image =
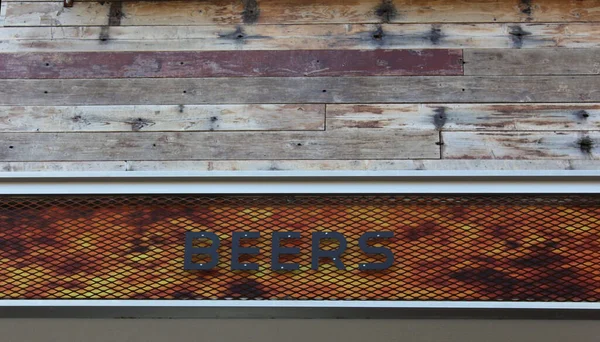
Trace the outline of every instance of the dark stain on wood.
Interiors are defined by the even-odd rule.
[[[81,115],[78,114],[78,115],[73,116],[71,119],[72,122],[80,124],[87,125],[85,126],[92,124],[86,118]]]
[[[575,117],[580,120],[587,120],[590,116],[590,114],[585,110],[580,110],[574,113]]]
[[[122,6],[122,2],[120,1],[110,2],[110,4],[108,26],[120,26],[121,24],[121,20],[123,16]]]
[[[220,120],[219,119],[217,116],[212,116],[210,119],[210,125],[209,129],[210,131],[214,131],[215,129],[219,128],[219,124],[216,123]]]
[[[461,51],[444,49],[412,50],[322,50],[220,51],[92,52],[32,53],[0,54],[0,78],[64,79],[91,78],[151,78],[234,77],[284,77],[351,76],[462,75]]]
[[[530,0],[520,0],[519,6],[520,12],[526,15],[527,15],[527,21],[532,21],[533,19],[533,15],[532,17],[533,12],[532,1]]]
[[[134,131],[139,131],[143,129],[144,127],[151,126],[155,124],[153,121],[141,118],[137,118],[126,122],[127,124],[131,125],[131,130]]]
[[[584,136],[586,137],[583,137],[577,141],[577,144],[582,152],[582,153],[587,154],[592,154],[593,149],[595,145],[595,142],[588,136]]]
[[[260,9],[257,0],[243,0],[244,8],[242,14],[242,18],[244,23],[247,24],[253,24],[257,22],[260,16]]]
[[[392,1],[390,0],[383,0],[381,4],[376,7],[374,12],[377,17],[380,18],[381,22],[386,23],[388,23],[392,21],[397,15],[397,11]]]
[[[106,43],[109,39],[110,38],[109,33],[109,27],[107,26],[102,26],[100,31],[98,39],[99,39],[101,43]]]
[[[434,45],[434,46],[439,45],[440,41],[444,36],[441,29],[441,26],[437,25],[432,25],[431,29],[428,36],[429,41]],[[461,63],[462,65],[462,60]]]
[[[524,40],[526,37],[532,35],[532,33],[524,30],[523,29],[520,25],[513,25],[509,27],[509,34],[511,38],[513,44],[513,48],[517,48],[518,49],[522,48]]]
[[[434,125],[437,130],[442,130],[444,126],[447,121],[447,114],[446,112],[447,108],[445,107],[439,107],[435,109],[434,110],[433,121]]]
[[[232,40],[239,43],[243,43],[244,39],[247,38],[247,35],[241,26],[237,26],[235,30],[235,31],[228,33],[219,33],[219,38],[222,39]]]
[[[378,45],[380,45],[383,43],[383,39],[385,36],[385,34],[381,25],[378,25],[375,31],[372,32],[371,36],[374,41],[377,42]]]

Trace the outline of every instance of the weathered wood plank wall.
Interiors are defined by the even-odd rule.
[[[321,1],[297,0],[130,0],[113,2],[76,0],[73,7],[63,7],[63,1],[3,0],[0,6],[0,171],[231,170],[273,170],[572,169],[599,169],[600,149],[600,0],[329,0]]]

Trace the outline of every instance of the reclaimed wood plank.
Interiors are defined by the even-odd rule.
[[[102,51],[159,51],[232,50],[343,50],[353,49],[372,50],[376,49],[483,48],[589,48],[600,47],[600,23],[573,23],[569,24],[385,24],[381,25],[367,24],[343,25],[280,25],[158,26],[149,27],[141,26],[66,27],[4,28],[0,31],[0,52],[31,52]],[[32,30],[44,35],[50,33],[51,39],[44,38],[34,39]]]
[[[554,0],[550,1],[533,0],[527,1],[511,0],[491,1],[487,0],[469,1],[443,0],[430,0],[425,4],[411,0],[331,0],[323,2],[317,2],[305,0],[262,0],[258,2],[251,2],[218,0],[214,1],[127,1],[119,2],[119,25],[199,25],[222,24],[304,24],[327,23],[429,23],[484,22],[547,22],[600,21],[600,15],[596,9],[598,5],[596,0],[580,0],[574,1]],[[105,24],[109,15],[110,2],[98,2],[76,1],[73,7],[64,8],[60,2],[32,2],[8,2],[9,25],[39,26],[44,25],[63,26],[86,25],[92,26]]]
[[[247,131],[284,130],[293,131],[312,130],[324,130],[325,105],[293,104],[289,105],[263,104],[261,105],[186,105],[158,106],[147,105],[125,106],[0,106],[0,132],[65,132],[88,131],[122,132],[133,131]]]
[[[600,104],[596,103],[590,104],[580,103],[516,104],[463,104],[421,105],[420,109],[423,116],[429,118],[440,129],[446,131],[483,131],[487,130],[526,131],[547,131],[560,130],[567,131],[600,130]]]
[[[39,42],[52,39],[52,29],[54,28],[48,27],[0,27],[0,46],[2,46],[10,41],[21,41],[30,40]]]
[[[123,52],[26,53],[0,54],[0,78],[18,79],[25,78],[47,79],[66,78],[87,78],[190,77],[260,77],[373,76],[434,75],[462,75],[462,50],[431,49],[427,50],[321,50],[241,51]]]
[[[39,172],[100,171],[167,171],[171,172],[187,171],[321,171],[355,170],[360,171],[379,171],[402,170],[415,171],[430,170],[487,171],[510,170],[596,170],[600,169],[600,160],[451,160],[447,159],[441,160],[432,160],[255,160],[225,161],[221,160],[205,161],[95,161],[73,162],[0,162],[0,172]]]
[[[600,102],[600,78],[591,76],[516,76],[512,77],[448,76],[375,77],[354,77],[232,78],[112,79],[0,80],[0,105],[116,105],[139,104],[167,105],[210,104],[318,103],[466,103],[565,102]]]
[[[6,6],[7,6],[6,2],[0,2],[0,27],[4,26],[5,19],[6,15]]]
[[[600,160],[462,160],[437,159],[433,160],[273,160],[239,161],[126,161],[128,171],[174,171],[183,170],[206,171],[290,171],[303,170],[314,171],[355,170],[368,171],[411,170],[457,170],[461,171],[472,170],[596,170],[600,168]],[[17,163],[12,163],[14,168],[19,167]]]
[[[5,26],[58,26],[62,25],[73,26],[77,26],[81,25],[92,26],[107,25],[109,16],[110,3],[104,2],[79,2],[74,6],[68,8],[64,6],[62,2],[11,2],[6,4],[6,15]]]
[[[596,75],[600,74],[600,49],[483,49],[466,49],[465,54],[465,75]]]
[[[275,159],[404,159],[439,158],[440,150],[438,144],[439,134],[435,131],[419,131],[391,130],[382,136],[379,131],[356,130],[352,132],[264,132],[258,134],[247,132],[175,132],[115,133],[3,133],[0,149],[0,161],[80,161],[91,160],[95,161],[110,160],[209,160],[213,159],[232,160]]]
[[[447,131],[483,131],[487,130],[500,131],[514,131],[525,130],[530,131],[579,130],[600,130],[600,104],[586,104],[582,103],[562,104],[454,104],[333,104],[327,105],[327,117],[326,122],[327,130],[366,128],[377,128],[386,129],[395,128],[418,129],[435,129]]]
[[[347,130],[368,128],[371,129],[436,129],[431,117],[427,117],[421,113],[419,104],[327,104],[326,127],[327,131],[338,130]]]
[[[127,161],[86,161],[84,162],[0,162],[0,173],[21,172],[75,172],[106,171],[110,172],[117,171],[127,171]]]
[[[442,132],[442,158],[447,159],[568,159],[576,160],[599,159],[600,155],[600,132],[596,131],[590,132],[563,132],[559,131],[549,132],[522,132]]]

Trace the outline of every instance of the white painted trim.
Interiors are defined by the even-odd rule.
[[[600,303],[578,302],[542,302],[494,301],[378,301],[336,301],[278,300],[85,300],[0,300],[0,307],[136,307],[203,308],[218,307],[222,308],[233,307],[260,308],[393,308],[458,309],[549,309],[582,310],[600,309]]]
[[[102,178],[106,179],[121,178],[135,179],[152,178],[176,178],[181,179],[196,178],[307,178],[356,177],[360,178],[367,177],[371,178],[394,177],[399,178],[412,177],[427,178],[434,177],[455,178],[488,177],[534,177],[538,178],[555,177],[600,177],[600,170],[467,170],[463,171],[451,170],[423,170],[419,171],[407,170],[401,170],[393,171],[388,170],[384,171],[90,171],[16,172],[0,172],[0,180],[11,179],[72,179],[76,178],[81,179]]]
[[[306,179],[288,180],[234,180],[220,179],[198,180],[154,180],[138,181],[130,180],[116,181],[95,180],[66,181],[15,180],[10,182],[0,183],[0,195],[65,194],[353,194],[420,194],[477,193],[502,194],[523,193],[562,193],[567,194],[588,193],[600,193],[600,182],[592,180],[530,180],[520,181],[508,179],[503,181],[489,180],[401,180],[379,180],[375,179],[330,181]]]

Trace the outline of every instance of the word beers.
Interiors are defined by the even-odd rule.
[[[210,270],[217,266],[220,256],[218,250],[221,242],[218,236],[212,232],[206,231],[202,232],[187,232],[185,236],[184,270]],[[339,270],[346,270],[341,258],[347,247],[347,241],[343,234],[336,232],[312,232],[311,265],[313,270],[319,270],[319,258],[329,258]],[[393,238],[393,232],[366,232],[360,236],[358,244],[362,252],[371,255],[385,255],[385,261],[376,263],[359,263],[358,270],[383,270],[389,268],[394,263],[394,257],[392,252],[389,248],[372,246],[368,244],[369,239]],[[282,240],[289,239],[299,239],[302,235],[298,232],[272,232],[271,237],[271,270],[299,270],[299,263],[280,262],[281,255],[299,255],[301,250],[297,247],[286,247],[281,245]],[[259,255],[261,250],[257,247],[241,247],[241,239],[256,239],[260,237],[260,232],[232,232],[231,254],[231,270],[258,270],[260,266],[256,263],[239,262],[240,255]],[[340,244],[336,250],[324,250],[320,248],[320,242],[325,239],[334,239]],[[202,263],[195,263],[192,258],[196,255],[204,255],[209,257],[209,261]],[[211,240],[211,245],[204,247],[198,247],[193,244],[198,240]]]

